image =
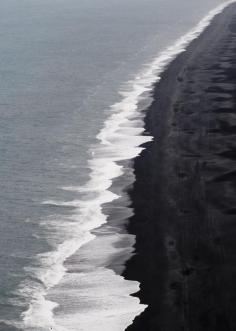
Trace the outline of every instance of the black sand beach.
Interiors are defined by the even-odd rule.
[[[199,331],[203,330],[212,331],[236,330],[236,5],[232,4],[222,14],[218,15],[202,35],[189,46],[187,50],[171,63],[154,90],[154,100],[146,115],[146,130],[155,138],[135,161],[136,182],[130,193],[135,215],[130,220],[128,231],[137,237],[136,254],[127,264],[124,276],[129,279],[138,280],[141,284],[141,291],[137,294],[141,302],[150,305],[143,314],[135,319],[134,323],[126,330],[131,331]]]

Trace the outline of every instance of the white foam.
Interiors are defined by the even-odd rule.
[[[135,158],[142,150],[141,145],[151,140],[151,136],[142,136],[143,130],[143,117],[138,106],[152,88],[153,84],[160,79],[160,74],[171,60],[186,49],[187,45],[198,36],[208,26],[215,15],[219,13],[229,4],[236,1],[232,0],[224,3],[213,10],[195,27],[187,34],[179,39],[176,43],[160,54],[151,64],[147,65],[143,71],[139,73],[133,81],[129,81],[120,92],[122,100],[111,107],[111,114],[105,123],[103,128],[97,137],[99,143],[91,148],[91,158],[88,163],[91,169],[89,182],[82,187],[66,187],[62,189],[79,192],[85,197],[72,201],[45,201],[44,204],[74,207],[73,214],[62,221],[47,220],[41,224],[48,230],[50,244],[55,247],[54,251],[38,255],[36,265],[26,270],[31,278],[31,282],[22,283],[19,290],[20,294],[30,299],[29,309],[22,316],[25,330],[49,330],[51,326],[55,330],[65,330],[70,331],[77,330],[90,331],[105,330],[122,331],[131,323],[135,316],[141,313],[146,307],[140,304],[138,299],[129,295],[138,290],[139,283],[125,280],[107,268],[101,267],[86,273],[66,274],[65,261],[87,243],[94,239],[95,235],[91,234],[91,230],[99,227],[107,221],[107,217],[102,210],[102,205],[111,202],[119,197],[109,190],[114,179],[122,175],[124,168],[116,162]],[[65,298],[75,294],[78,299],[85,303],[84,297],[93,298],[88,308],[81,306],[79,311],[74,311],[65,315],[58,313],[54,314],[58,304],[47,299],[47,295],[55,289],[59,290],[58,283]],[[74,287],[72,293],[69,284]],[[101,303],[101,309],[95,309]],[[41,281],[35,283],[34,278]]]
[[[62,302],[61,310],[56,314],[55,319],[57,325],[63,326],[65,330],[82,331],[89,330],[94,331],[103,330],[108,331],[112,330],[116,331],[123,330],[131,323],[135,315],[140,313],[144,310],[144,306],[139,305],[139,300],[134,297],[130,297],[130,294],[138,291],[140,285],[136,282],[130,282],[117,275],[112,270],[97,267],[97,268],[88,272],[76,274],[70,273],[63,281],[59,289],[56,289],[56,295],[60,298],[66,298]],[[73,288],[69,285],[73,283]]]

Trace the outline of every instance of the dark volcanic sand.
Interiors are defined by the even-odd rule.
[[[160,82],[156,86],[154,92],[154,102],[148,110],[146,118],[146,129],[154,138],[154,142],[147,144],[147,148],[135,161],[135,172],[137,179],[130,194],[132,199],[135,216],[131,218],[128,228],[129,232],[137,236],[136,250],[137,254],[127,264],[125,278],[137,280],[141,283],[141,291],[137,294],[142,302],[149,305],[145,312],[134,320],[134,324],[128,327],[127,331],[188,331],[217,331],[236,330],[236,5],[232,5],[216,17],[210,27],[195,41],[191,44],[187,51],[178,57],[163,74]]]

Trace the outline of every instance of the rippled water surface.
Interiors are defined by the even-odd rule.
[[[143,135],[143,116],[139,111],[147,101],[147,94],[151,89],[156,73],[176,52],[170,49],[167,57],[164,51],[181,37],[194,27],[210,10],[226,2],[218,0],[191,1],[187,0],[118,0],[34,0],[0,0],[0,116],[0,181],[1,185],[0,242],[0,330],[22,330],[39,331],[43,330],[76,331],[124,330],[145,307],[135,298],[129,296],[138,290],[138,283],[124,280],[120,275],[123,262],[130,256],[135,239],[126,233],[123,226],[132,212],[124,189],[134,181],[130,160],[141,151],[139,146],[152,138]]]

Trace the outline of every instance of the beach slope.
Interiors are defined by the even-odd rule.
[[[153,142],[147,144],[145,150],[134,162],[136,181],[130,193],[134,215],[131,219],[128,228],[129,232],[136,235],[136,254],[127,264],[124,276],[129,279],[139,280],[142,289],[136,294],[148,307],[127,330],[132,331],[203,331],[225,331],[236,330],[236,139],[236,5],[232,4],[214,19],[211,25],[186,50],[171,63],[153,90],[154,101],[147,111],[145,123],[146,131],[154,137]]]

